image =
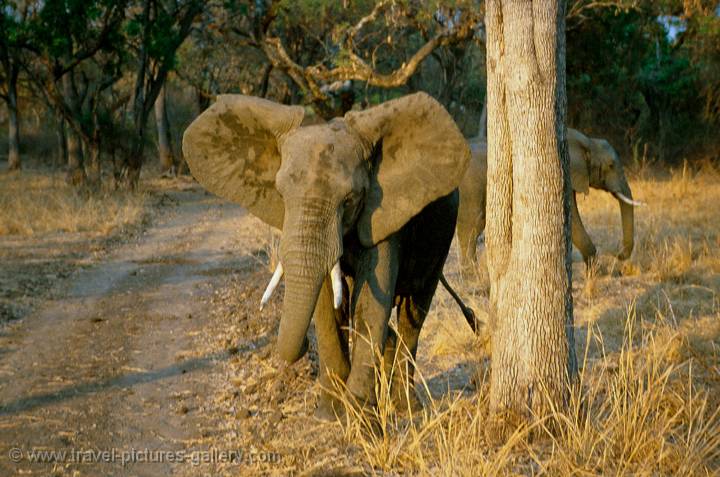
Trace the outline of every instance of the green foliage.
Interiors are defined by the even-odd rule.
[[[482,15],[484,4],[475,0],[389,1],[372,20],[356,26],[378,6],[378,0],[224,0],[218,3],[189,0],[51,0],[25,2],[0,0],[0,57],[7,51],[30,73],[22,80],[37,79],[40,88],[54,85],[60,90],[60,78],[70,70],[83,97],[73,120],[88,134],[127,127],[123,122],[137,115],[129,98],[144,97],[143,113],[151,112],[153,98],[168,71],[183,84],[187,110],[203,110],[217,93],[260,94],[280,102],[309,104],[317,100],[306,85],[291,76],[291,70],[324,72],[354,65],[353,55],[379,75],[397,72],[458,10]],[[621,0],[628,9],[600,8],[590,0],[572,0],[569,7],[581,12],[569,19],[567,29],[568,124],[596,136],[607,137],[621,153],[647,146],[651,155],[671,162],[718,149],[720,114],[720,14],[716,0]],[[468,137],[475,134],[485,95],[485,51],[481,41],[466,40],[437,47],[403,86],[391,88],[370,87],[356,79],[345,97],[333,92],[325,110],[335,115],[348,105],[371,105],[418,90],[429,92],[446,106]],[[265,38],[278,39],[294,66],[272,65]],[[677,30],[676,37],[669,37],[666,28],[671,23]],[[0,67],[0,95],[7,73]],[[192,31],[182,21],[191,11]],[[328,86],[329,81],[321,80],[317,87]],[[142,75],[138,64],[146,65]]]
[[[587,20],[578,24],[569,23],[567,38],[567,76],[569,125],[599,136],[608,137],[618,149],[627,153],[637,144],[648,144],[652,155],[669,162],[681,162],[688,154],[702,153],[715,125],[703,112],[702,98],[699,94],[707,80],[703,78],[703,63],[695,60],[687,46],[687,30],[672,38],[664,26],[676,20],[668,16],[677,13],[678,5],[649,2],[630,11],[594,10]]]

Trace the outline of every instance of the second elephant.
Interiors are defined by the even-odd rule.
[[[570,159],[570,172],[573,192],[571,198],[572,242],[580,251],[586,263],[590,263],[596,255],[596,248],[584,227],[580,217],[576,201],[576,193],[587,193],[590,187],[607,191],[616,197],[620,207],[623,235],[622,249],[617,257],[622,260],[627,259],[631,255],[634,244],[634,206],[641,204],[634,200],[618,155],[612,146],[605,139],[591,138],[574,129],[568,128],[568,143]],[[471,143],[472,157],[466,173],[460,185],[460,205],[457,223],[457,233],[460,247],[462,268],[467,271],[476,265],[476,241],[485,228],[485,218],[487,171],[487,146],[482,142]]]

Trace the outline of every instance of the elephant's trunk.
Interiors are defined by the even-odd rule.
[[[298,205],[286,210],[280,249],[281,260],[285,271],[285,290],[282,315],[278,337],[278,351],[281,358],[291,363],[301,358],[306,349],[306,335],[323,281],[340,257],[341,250],[336,209],[327,204],[316,201],[303,201]]]
[[[631,204],[618,198],[618,202],[620,207],[622,228],[623,232],[623,241],[622,248],[618,256],[619,260],[625,260],[629,258],[632,252],[634,245],[634,206]],[[626,181],[623,181],[620,192],[628,198],[632,199],[632,194],[629,186]]]

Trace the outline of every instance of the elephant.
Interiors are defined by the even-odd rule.
[[[324,124],[303,125],[304,108],[241,95],[222,95],[185,130],[182,147],[190,170],[199,183],[214,194],[238,203],[269,225],[282,230],[279,251],[280,261],[260,303],[265,304],[284,274],[285,288],[277,342],[278,354],[283,361],[293,363],[306,353],[308,325],[314,320],[320,366],[319,379],[322,389],[329,389],[334,376],[344,382],[346,391],[362,407],[375,406],[376,367],[383,355],[386,363],[397,359],[405,381],[411,389],[419,334],[442,272],[455,229],[458,204],[457,188],[470,158],[468,145],[449,113],[426,93],[415,93],[360,111],[351,111]],[[320,391],[316,415],[331,419],[343,410],[328,391]],[[388,325],[393,306],[397,309],[397,333]]]
[[[572,242],[579,250],[586,264],[590,264],[596,256],[596,248],[582,224],[576,201],[576,193],[587,193],[590,187],[607,191],[616,197],[620,207],[623,235],[622,247],[617,259],[624,260],[630,257],[634,244],[634,207],[643,204],[633,199],[619,156],[606,139],[591,138],[574,129],[568,128],[567,138],[570,158],[570,175],[572,186],[571,207],[571,228]],[[466,274],[477,265],[476,242],[485,227],[486,188],[487,184],[487,145],[481,142],[471,142],[472,158],[459,187],[460,195],[460,204],[457,222],[457,233],[460,251],[461,265]]]

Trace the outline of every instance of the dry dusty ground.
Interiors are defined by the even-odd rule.
[[[583,371],[585,421],[561,420],[559,437],[531,437],[527,430],[519,430],[507,445],[490,445],[483,436],[488,368],[486,342],[474,337],[444,290],[439,290],[422,334],[419,362],[428,413],[411,421],[380,412],[381,433],[366,433],[362,422],[328,423],[313,419],[317,362],[314,351],[293,366],[282,366],[273,355],[282,292],[277,294],[261,314],[257,307],[273,260],[274,240],[268,227],[239,208],[216,199],[186,181],[150,185],[153,209],[145,229],[112,241],[58,234],[0,237],[0,293],[12,318],[0,327],[0,475],[439,475],[567,475],[717,475],[720,468],[719,420],[716,410],[720,405],[720,258],[720,176],[714,168],[647,178],[641,175],[631,183],[636,196],[651,205],[637,211],[637,248],[630,262],[618,263],[611,257],[619,242],[619,215],[613,199],[595,191],[580,201],[581,212],[602,256],[599,264],[588,275],[580,262],[573,266],[577,348]],[[454,248],[445,273],[482,317],[488,288],[484,278],[466,281],[459,276]],[[53,463],[36,463],[32,450],[87,451],[81,456],[55,455]],[[116,456],[93,454],[90,450],[116,452]]]

